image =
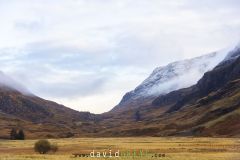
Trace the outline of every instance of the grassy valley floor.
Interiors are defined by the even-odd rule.
[[[5,140],[0,140],[0,160],[66,160],[89,159],[87,160],[96,159],[110,159],[129,160],[136,159],[149,160],[153,159],[170,160],[240,160],[240,138],[188,138],[170,137],[164,138],[146,137],[138,138],[140,137],[132,138],[83,138],[61,139],[49,139],[50,142],[58,145],[59,149],[57,153],[49,153],[45,155],[40,155],[34,152],[33,147],[36,140],[15,141]],[[94,149],[95,157],[97,152],[101,152],[101,157],[101,158],[94,158],[86,157],[88,158],[79,157],[75,158],[73,154],[84,154],[89,155]],[[108,157],[109,155],[109,150],[111,150],[113,157],[111,158],[103,158],[102,153],[106,151]],[[120,155],[120,158],[114,158],[114,153],[119,151]],[[143,153],[142,158],[138,155],[142,151]],[[155,153],[159,156],[160,153],[160,157],[155,157]],[[132,155],[135,150],[136,156]],[[126,156],[129,152],[131,155]],[[148,152],[147,156],[144,152]],[[122,155],[124,152],[125,156],[124,156]]]

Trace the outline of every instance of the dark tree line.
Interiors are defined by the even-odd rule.
[[[13,128],[10,133],[10,139],[13,140],[25,140],[25,135],[23,130],[21,130],[23,129],[17,130]]]

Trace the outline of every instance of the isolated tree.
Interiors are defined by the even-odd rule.
[[[40,140],[36,142],[34,146],[34,150],[39,153],[41,154],[45,154],[49,152],[51,149],[51,145],[49,141],[47,140]]]
[[[25,140],[25,135],[22,129],[20,130],[19,131],[17,135],[17,139],[20,140]]]
[[[17,138],[17,130],[14,128],[13,128],[10,133],[10,139],[12,140],[16,140]]]

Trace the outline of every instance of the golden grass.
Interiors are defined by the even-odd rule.
[[[32,148],[36,140],[16,141],[0,140],[0,160],[62,160],[89,159],[87,160],[96,159],[103,159],[105,158],[74,158],[71,153],[84,153],[89,154],[93,149],[96,151],[113,150],[120,150],[120,152],[130,150],[130,151],[137,150],[147,150],[152,153],[146,157],[129,157],[109,158],[104,159],[116,159],[122,160],[133,159],[141,159],[146,160],[150,159],[175,160],[240,160],[240,139],[234,138],[180,138],[173,137],[165,138],[144,137],[140,138],[84,138],[62,139],[51,139],[50,141],[53,143],[57,143],[59,147],[59,151],[55,154],[51,153],[44,155],[40,155],[34,152]],[[164,153],[167,157],[156,158],[152,158],[153,153]]]

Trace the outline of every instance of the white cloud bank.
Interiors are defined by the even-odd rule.
[[[102,1],[96,0],[15,0],[0,0],[0,69],[20,81],[35,94],[45,98],[57,101],[75,109],[99,113],[107,111],[117,104],[123,94],[137,86],[155,67],[164,65],[173,61],[197,56],[227,47],[239,41],[240,33],[240,2],[236,0],[173,0],[169,1],[161,0],[106,0]]]

